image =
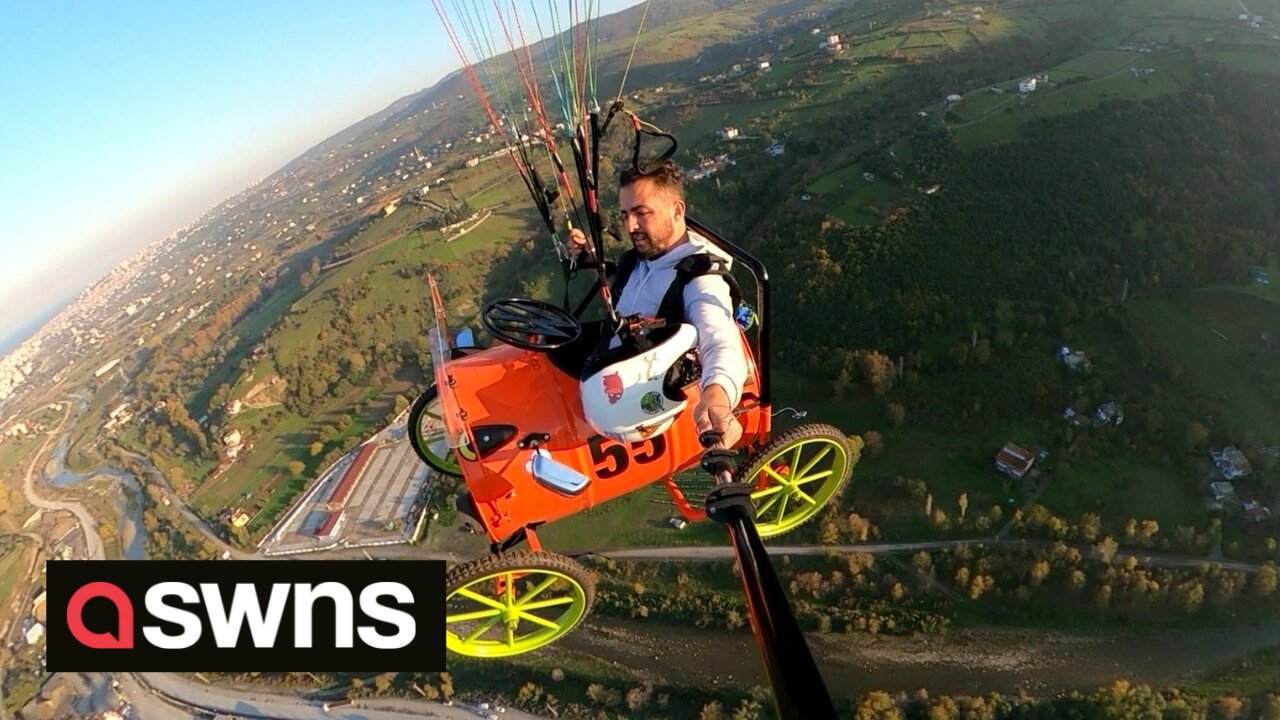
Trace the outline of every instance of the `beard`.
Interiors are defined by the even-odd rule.
[[[638,231],[631,234],[633,246],[642,258],[649,260],[656,258],[669,249],[675,239],[675,226],[672,220],[665,218],[662,221],[652,224],[648,232]]]

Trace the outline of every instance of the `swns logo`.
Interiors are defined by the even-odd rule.
[[[445,671],[444,601],[445,569],[444,561],[326,561],[292,560],[255,562],[170,561],[56,561],[47,564],[47,661],[49,672],[114,671],[380,671],[392,666],[427,671]]]

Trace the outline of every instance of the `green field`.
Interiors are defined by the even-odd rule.
[[[963,100],[951,106],[948,110],[959,122],[970,122],[990,113],[1002,106],[1007,106],[1017,102],[1016,93],[1006,92],[1002,94],[994,92],[987,88],[972,91],[965,95]]]
[[[1137,53],[1107,50],[1102,50],[1081,55],[1058,66],[1049,71],[1050,81],[1061,82],[1063,72],[1069,76],[1078,75],[1084,75],[1093,78],[1101,77],[1118,71],[1134,63],[1140,63],[1146,56]]]
[[[786,97],[763,100],[738,103],[726,103],[699,108],[696,118],[681,124],[679,134],[681,149],[678,157],[690,158],[688,151],[694,147],[707,148],[718,141],[712,136],[715,130],[728,126],[738,127],[744,135],[751,135],[749,123],[753,118],[786,108],[793,99]]]
[[[1039,502],[1057,515],[1075,520],[1087,512],[1097,513],[1116,523],[1130,517],[1140,520],[1155,519],[1164,528],[1193,524],[1204,517],[1203,489],[1195,477],[1183,477],[1179,471],[1162,462],[1163,458],[1128,455],[1123,457],[1068,459],[1070,470],[1061,477],[1054,476]],[[1115,516],[1119,508],[1124,516]]]
[[[837,194],[843,192],[843,188],[850,184],[857,183],[866,183],[862,176],[863,170],[860,165],[851,165],[828,174],[809,184],[806,188],[810,192],[826,194]]]
[[[942,34],[935,32],[918,32],[908,35],[899,48],[903,50],[907,50],[925,48],[946,48],[950,45]]]
[[[1223,290],[1186,291],[1170,297],[1149,298],[1130,302],[1127,312],[1132,332],[1145,343],[1160,350],[1185,372],[1180,382],[1197,392],[1220,403],[1229,413],[1228,424],[1249,442],[1264,444],[1280,443],[1280,359],[1273,344],[1280,332],[1280,305],[1246,293]]]
[[[1234,20],[1240,12],[1240,3],[1233,0],[1130,0],[1125,11],[1132,14],[1143,13],[1155,17],[1201,18],[1228,21]]]
[[[1280,648],[1272,647],[1252,654],[1229,665],[1203,674],[1191,681],[1187,687],[1188,691],[1203,697],[1216,697],[1234,694],[1245,697],[1262,695],[1275,692],[1277,688],[1276,678],[1280,676]]]
[[[1222,47],[1206,50],[1204,54],[1207,59],[1221,63],[1233,69],[1249,72],[1276,74],[1280,74],[1280,42],[1274,42],[1271,47],[1246,48],[1234,48]]]
[[[1135,68],[1155,70],[1148,74],[1136,75],[1127,71],[1093,80],[1035,91],[1027,95],[1025,102],[1013,102],[1009,107],[982,121],[956,129],[955,138],[961,149],[972,150],[992,143],[1016,139],[1020,124],[1035,118],[1055,116],[1084,110],[1110,100],[1139,101],[1155,98],[1181,90],[1191,70],[1191,59],[1185,53],[1161,53],[1143,56],[1133,64]]]
[[[899,190],[893,185],[882,180],[871,183],[863,181],[839,202],[831,212],[846,223],[853,225],[870,225],[879,223],[882,209],[881,205],[890,201],[897,197]]]
[[[23,561],[26,548],[24,544],[19,543],[0,556],[0,625],[2,625],[15,591],[19,589],[19,583],[26,568]]]
[[[846,50],[845,54],[856,56],[869,56],[884,55],[898,49],[902,44],[907,36],[893,34],[872,39],[849,46]]]
[[[258,530],[274,522],[293,500],[324,468],[318,466],[320,458],[309,456],[308,447],[321,425],[335,422],[341,414],[350,412],[361,403],[376,398],[364,414],[352,413],[352,423],[329,443],[329,448],[345,441],[363,439],[377,429],[374,424],[390,409],[391,398],[400,387],[385,389],[354,389],[346,396],[330,404],[327,410],[303,417],[277,408],[280,420],[268,437],[256,437],[250,430],[249,435],[256,442],[253,451],[240,459],[218,478],[204,483],[192,498],[192,505],[208,518],[224,509],[239,506],[254,510],[249,530]],[[295,477],[287,467],[294,459],[305,464],[303,473]],[[246,431],[254,415],[248,413],[235,419]]]

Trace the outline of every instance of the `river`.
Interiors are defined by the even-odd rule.
[[[74,473],[66,468],[65,463],[69,441],[64,437],[57,446],[42,476],[43,482],[52,487],[70,487],[84,482],[92,478],[107,477],[114,481],[118,490],[113,496],[113,502],[119,519],[118,526],[123,558],[129,560],[145,560],[142,512],[142,487],[137,478],[130,473],[111,468],[99,468],[87,473]]]
[[[924,687],[932,694],[973,695],[992,693],[1048,695],[1075,690],[1089,692],[1120,678],[1161,688],[1280,642],[1280,620],[1262,626],[1141,633],[1127,631],[1103,636],[1043,630],[990,629],[959,631],[950,636],[909,638],[858,634],[809,635],[809,644],[832,694],[851,698],[871,690],[911,693]],[[563,648],[627,668],[656,683],[712,689],[743,689],[769,685],[755,640],[747,630],[728,632],[657,622],[595,616],[560,642]]]

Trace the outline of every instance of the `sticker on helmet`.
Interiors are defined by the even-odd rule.
[[[663,403],[661,395],[655,391],[649,391],[641,398],[640,405],[642,410],[646,413],[651,415],[656,414],[663,409]]]
[[[615,404],[622,398],[624,390],[622,381],[617,372],[603,376],[602,380],[604,391],[610,403]]]
[[[657,426],[636,425],[636,430],[640,435],[642,439],[647,439],[656,432]]]

